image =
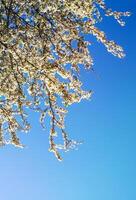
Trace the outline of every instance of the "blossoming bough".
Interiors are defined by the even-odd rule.
[[[51,0],[47,0],[43,1],[39,0],[0,0],[0,145],[12,144],[18,147],[23,147],[17,135],[17,131],[27,131],[31,128],[27,118],[27,109],[31,109],[40,113],[40,123],[44,129],[45,117],[50,116],[50,126],[49,140],[50,146],[49,150],[54,153],[56,157],[60,160],[62,159],[59,153],[59,149],[69,150],[79,143],[69,139],[65,131],[64,118],[67,111],[66,107],[74,103],[90,97],[92,92],[82,91],[82,82],[79,80],[80,66],[84,66],[87,70],[93,66],[93,61],[88,49],[90,45],[90,41],[85,41],[85,34],[93,35],[99,41],[103,43],[109,52],[120,58],[124,57],[123,49],[113,41],[108,40],[103,32],[97,28],[97,23],[102,21],[101,12],[103,10],[106,16],[113,16],[122,27],[126,24],[122,21],[122,17],[131,15],[127,12],[117,12],[107,8],[103,0]],[[58,132],[62,137],[64,144],[56,144],[54,140],[57,135],[58,127],[60,131]],[[10,136],[7,139],[7,134]]]

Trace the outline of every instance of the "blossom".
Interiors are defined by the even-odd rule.
[[[79,102],[83,99],[90,99],[92,92],[84,91],[83,84],[79,78],[81,66],[87,69],[92,69],[93,60],[88,49],[92,42],[85,39],[84,35],[88,34],[92,35],[105,46],[110,53],[121,58],[125,56],[123,49],[113,41],[108,40],[104,32],[98,29],[97,25],[102,19],[101,10],[104,10],[106,16],[113,16],[121,26],[126,25],[122,18],[130,15],[130,12],[121,12],[113,11],[106,6],[104,0],[51,0],[47,0],[43,1],[39,0],[33,0],[29,1],[21,0],[0,0],[0,145],[9,144],[19,147],[23,147],[19,138],[17,135],[19,131],[28,132],[31,127],[29,123],[27,112],[29,109],[40,112],[40,122],[43,128],[45,128],[46,118],[49,117],[51,127],[49,135],[50,152],[51,150],[60,161],[59,149],[67,150],[74,147],[79,143],[69,139],[67,134],[64,130],[65,128],[65,116],[67,112],[67,106]],[[54,138],[59,136],[56,131],[59,129],[65,144],[56,144]],[[9,139],[5,138],[5,134],[9,134]]]

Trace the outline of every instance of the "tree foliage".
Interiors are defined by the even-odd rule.
[[[80,67],[85,67],[85,69],[92,69],[93,61],[89,51],[89,47],[92,41],[84,39],[86,34],[92,35],[106,47],[109,52],[121,59],[124,55],[122,47],[118,45],[113,41],[108,40],[104,32],[97,28],[97,24],[102,21],[101,15],[111,16],[115,18],[120,25],[124,27],[125,23],[121,20],[125,16],[129,16],[129,12],[117,12],[107,8],[104,0],[50,0],[0,0],[0,145],[12,144],[18,147],[23,147],[17,135],[19,131],[28,132],[31,126],[28,121],[28,117],[27,113],[29,109],[36,111],[40,113],[40,122],[43,128],[45,128],[45,117],[50,116],[49,150],[54,153],[57,158],[61,160],[59,149],[67,150],[74,147],[77,143],[69,138],[65,131],[64,118],[67,111],[67,106],[85,99],[90,98],[91,92],[82,90],[82,83],[79,79]],[[62,136],[63,144],[55,144],[55,138],[57,135]]]

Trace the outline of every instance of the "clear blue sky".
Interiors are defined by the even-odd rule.
[[[67,129],[73,138],[84,140],[84,144],[80,146],[79,150],[69,152],[63,155],[64,161],[60,163],[55,159],[53,155],[47,151],[48,147],[48,135],[42,131],[37,121],[37,115],[31,115],[31,120],[33,124],[33,130],[27,135],[22,135],[22,140],[27,146],[27,148],[20,150],[9,146],[4,148],[0,149],[0,199],[3,200],[79,200],[136,200],[136,17],[135,10],[136,4],[135,0],[111,0],[107,4],[118,10],[129,10],[134,14],[127,20],[127,24],[125,28],[121,28],[114,20],[106,18],[101,26],[106,31],[109,38],[113,39],[123,46],[127,55],[123,60],[118,59],[107,53],[104,47],[100,44],[94,43],[92,46],[91,51],[95,60],[95,74],[88,72],[82,72],[82,78],[85,82],[86,88],[94,90],[94,94],[90,102],[85,101],[80,104],[72,106],[66,119]]]

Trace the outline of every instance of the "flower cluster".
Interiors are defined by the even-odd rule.
[[[23,147],[17,134],[20,131],[28,132],[31,127],[29,123],[27,113],[29,108],[40,113],[40,122],[43,128],[45,128],[45,118],[50,116],[50,124],[51,126],[49,135],[50,151],[54,153],[57,158],[61,161],[61,157],[58,150],[61,149],[67,150],[76,146],[79,143],[69,139],[65,129],[64,119],[67,112],[67,106],[85,99],[91,98],[91,92],[82,90],[82,83],[79,79],[80,67],[83,66],[88,70],[93,66],[93,61],[88,48],[92,41],[85,41],[85,34],[93,35],[99,41],[103,43],[109,52],[116,56],[122,58],[124,55],[123,49],[113,41],[108,40],[105,33],[97,28],[97,23],[101,21],[101,10],[104,10],[106,16],[113,16],[121,25],[125,25],[121,17],[129,16],[129,12],[117,12],[107,8],[103,0],[51,0],[47,0],[43,1],[39,0],[0,0],[0,145],[11,144],[19,147]],[[55,139],[60,134],[64,140],[64,144],[56,144]]]

